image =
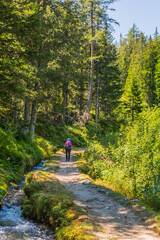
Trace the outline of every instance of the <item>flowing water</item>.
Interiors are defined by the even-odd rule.
[[[30,240],[53,240],[54,238],[54,233],[48,228],[45,225],[36,223],[29,219],[24,218],[22,215],[22,210],[21,210],[23,194],[22,189],[24,188],[25,184],[25,178],[23,178],[23,180],[17,184],[17,189],[12,189],[9,193],[4,201],[4,206],[1,208],[0,213],[0,240],[17,240],[21,239]],[[41,170],[45,161],[42,161],[42,162],[35,167],[34,167],[32,171]]]

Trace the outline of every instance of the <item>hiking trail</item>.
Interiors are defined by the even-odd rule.
[[[133,207],[129,207],[122,205],[119,201],[115,200],[110,196],[108,196],[109,190],[105,189],[100,186],[96,186],[92,184],[89,180],[84,179],[83,175],[79,173],[76,163],[72,161],[72,155],[70,163],[65,161],[65,155],[63,152],[60,157],[60,167],[56,174],[55,174],[59,181],[65,186],[67,190],[71,191],[75,194],[76,198],[75,202],[86,209],[89,215],[89,218],[93,220],[94,224],[100,226],[99,231],[95,231],[91,232],[99,239],[104,240],[160,240],[160,236],[154,232],[152,224],[146,223],[142,216],[137,215],[134,211]],[[76,151],[72,151],[72,154],[77,152]]]

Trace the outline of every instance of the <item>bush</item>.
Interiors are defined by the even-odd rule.
[[[100,178],[106,181],[108,185],[112,187],[112,189],[118,191],[129,198],[133,198],[135,197],[146,203],[156,209],[160,209],[160,137],[160,109],[152,109],[140,115],[140,119],[128,126],[121,129],[117,143],[111,139],[111,142],[116,144],[108,144],[108,148],[103,147],[100,143],[96,142],[90,145],[88,149],[85,153],[85,159],[87,163],[87,167],[84,167],[84,171],[94,178]],[[115,139],[117,139],[117,132],[115,135]]]

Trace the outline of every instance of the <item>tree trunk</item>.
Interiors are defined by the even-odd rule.
[[[35,98],[32,103],[32,108],[30,124],[29,134],[32,141],[33,141],[35,132],[35,127],[37,118],[38,104],[38,88],[39,84],[37,81],[35,84],[35,88],[34,90],[37,95],[36,94]],[[41,33],[41,39],[39,49],[39,54],[37,68],[38,66],[38,73],[40,73],[41,69],[42,61],[41,63],[42,59],[42,54],[43,50],[42,41],[43,32],[43,28],[42,27]],[[45,0],[43,0],[42,4],[44,5],[42,6],[44,11],[46,10],[47,1]],[[42,19],[42,26],[44,25],[44,16]],[[41,2],[38,0],[37,3],[39,6]],[[33,63],[34,65],[34,60]]]
[[[27,135],[29,125],[30,117],[30,100],[28,97],[25,102],[25,106],[24,121],[24,125],[22,129],[22,133],[25,135]]]
[[[22,130],[21,130],[24,135],[27,135],[28,129],[29,131],[28,127],[29,129],[30,114],[30,108],[31,102],[29,97],[26,97],[25,102],[24,118],[24,124]],[[27,89],[31,89],[31,87],[28,83],[27,85]]]
[[[80,107],[79,112],[81,117],[83,114],[83,102],[84,98],[83,93],[81,90],[80,97]]]
[[[78,84],[76,82],[76,92],[75,99],[76,107],[76,111],[78,108],[79,103],[78,100]]]
[[[67,113],[68,101],[68,82],[66,83],[65,84],[63,88],[63,108],[64,106],[63,113],[63,118],[65,122]]]
[[[95,127],[97,132],[98,125],[99,111],[99,65],[97,61],[97,65],[98,65],[96,69],[97,74],[96,75],[96,100],[95,115]],[[100,29],[99,24],[99,20],[98,18],[97,25],[97,30],[98,30]]]
[[[80,85],[79,94],[80,92],[79,101],[79,112],[80,116],[83,116],[84,104],[84,80],[83,75],[83,71],[81,68],[81,72]]]
[[[38,100],[36,95],[36,99],[33,101],[32,105],[32,109],[31,116],[30,125],[29,134],[32,141],[33,141],[35,130],[36,121],[37,117],[38,105]],[[35,83],[35,91],[37,91],[38,87],[38,83]]]
[[[14,106],[14,114],[13,112],[14,118],[14,122],[15,132],[17,130],[18,120],[18,115],[17,106],[17,102],[15,99]]]
[[[88,115],[90,111],[90,109],[92,98],[93,86],[94,70],[94,58],[93,60],[94,52],[94,42],[93,38],[94,36],[93,21],[93,1],[91,1],[91,38],[92,36],[91,45],[91,68],[90,79],[89,94],[87,105],[86,112]]]
[[[38,102],[36,99],[34,102],[33,100],[32,107],[31,119],[30,124],[30,130],[29,134],[31,138],[32,142],[34,138],[35,129],[37,114],[38,106]]]
[[[97,75],[96,86],[96,104],[95,119],[95,126],[97,132],[98,125],[99,111],[99,99],[98,84],[98,77]]]

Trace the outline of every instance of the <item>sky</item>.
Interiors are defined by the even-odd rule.
[[[153,35],[155,32],[156,27],[158,28],[158,32],[160,32],[160,0],[117,0],[117,2],[113,4],[110,5],[110,7],[115,8],[115,12],[111,11],[108,12],[109,16],[119,22],[120,26],[118,26],[114,25],[115,32],[113,34],[114,39],[115,37],[115,41],[119,42],[120,37],[119,37],[121,32],[123,36],[123,37],[127,34],[130,28],[132,28],[134,22],[136,24],[140,31],[141,31],[146,35]]]

